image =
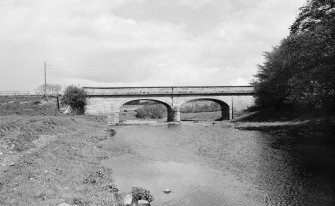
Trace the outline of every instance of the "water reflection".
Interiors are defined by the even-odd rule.
[[[300,170],[306,167],[306,163],[286,150],[272,148],[273,137],[264,133],[252,131],[240,131],[228,126],[205,124],[184,124],[176,125],[151,126],[147,125],[139,126],[126,126],[117,128],[117,135],[103,143],[109,148],[113,157],[104,163],[114,169],[114,178],[121,192],[129,192],[132,186],[140,186],[149,189],[156,199],[152,205],[190,205],[194,206],[213,205],[333,205],[334,201],[332,184],[324,177],[310,170]],[[167,195],[162,192],[167,186],[173,192]]]

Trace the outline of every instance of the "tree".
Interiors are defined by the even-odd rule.
[[[308,0],[306,5],[300,8],[300,12],[299,15],[290,28],[291,34],[295,34],[308,31],[314,31],[321,25],[326,26],[326,25],[330,26],[334,21],[335,17],[335,1],[333,0]]]
[[[86,105],[87,105],[87,95],[84,89],[76,87],[77,86],[68,86],[65,90],[64,94],[62,98],[62,103],[69,106],[74,114],[84,114]]]
[[[259,107],[270,107],[283,108],[287,106],[291,106],[308,109],[325,109],[330,111],[334,111],[335,106],[335,15],[334,0],[310,0],[301,10],[297,18],[290,28],[291,31],[289,36],[282,40],[280,44],[271,51],[265,53],[265,62],[259,66],[259,70],[254,83],[256,92],[256,102]]]
[[[298,72],[294,77],[290,79],[289,86],[290,95],[288,97],[288,102],[296,102],[300,105],[315,108],[326,108],[334,111],[335,99],[335,0],[310,0],[301,10],[300,14],[291,27],[291,32],[290,36],[299,40],[301,47],[300,51],[297,53],[306,58],[302,61]]]

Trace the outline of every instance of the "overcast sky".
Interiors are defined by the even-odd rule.
[[[247,85],[252,79],[257,70],[257,65],[263,62],[263,52],[269,50],[289,33],[288,27],[293,22],[305,0],[84,0],[0,0],[0,90],[33,90],[43,83],[43,62],[53,65],[47,69],[47,82],[64,85],[73,84],[83,86],[143,86],[232,85]]]

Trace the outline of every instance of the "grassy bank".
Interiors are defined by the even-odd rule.
[[[44,101],[42,97],[12,97],[10,98],[1,98],[0,135],[0,205],[57,205],[63,203],[80,206],[89,205],[117,205],[117,190],[113,184],[111,169],[104,168],[99,164],[103,160],[109,158],[109,153],[104,147],[103,140],[109,138],[106,119],[102,117],[86,116],[67,116],[57,112],[55,100]]]
[[[103,146],[100,142],[109,137],[105,127],[106,123],[105,120],[100,118],[83,116],[66,117],[46,116],[42,117],[12,116],[2,116],[0,119],[1,123],[0,132],[1,161],[0,190],[0,205],[56,205],[62,203],[81,205],[116,205],[116,197],[112,177],[112,171],[99,165],[100,161],[109,157],[108,152],[104,150]]]

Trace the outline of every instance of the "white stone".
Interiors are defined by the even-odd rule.
[[[131,206],[132,202],[133,202],[133,198],[132,194],[128,194],[124,196],[123,201],[123,205],[126,206]]]
[[[64,203],[60,203],[62,204],[58,204],[57,206],[72,206],[70,204]]]
[[[61,108],[62,113],[66,114],[70,114],[71,113],[71,109],[68,105],[66,108]]]
[[[144,200],[138,200],[138,206],[150,206],[150,203],[148,201]]]

